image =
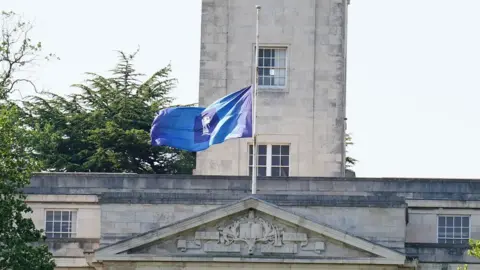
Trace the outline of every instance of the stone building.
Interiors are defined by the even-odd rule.
[[[480,239],[480,180],[427,179],[259,177],[258,194],[251,196],[250,178],[246,176],[172,176],[127,174],[67,173],[36,174],[26,190],[36,226],[46,230],[48,243],[60,269],[120,270],[189,269],[392,269],[451,270],[464,263],[469,263],[469,269],[480,269],[480,260],[466,255],[468,238]]]
[[[122,270],[189,269],[357,269],[388,270],[399,269],[452,270],[464,263],[470,263],[470,269],[480,269],[480,260],[466,256],[468,238],[480,239],[480,180],[344,178],[344,157],[347,0],[203,0],[200,83],[200,105],[207,105],[222,96],[251,84],[254,73],[255,5],[261,4],[258,108],[259,174],[257,195],[251,196],[250,168],[252,164],[250,139],[232,140],[197,154],[197,167],[194,176],[180,175],[176,176],[84,173],[38,173],[26,189],[27,201],[34,211],[32,217],[37,227],[46,230],[48,244],[55,257],[59,269]]]
[[[267,176],[342,176],[344,171],[344,157],[346,62],[347,0],[202,0],[201,50],[199,104],[204,107],[223,96],[252,84],[254,78],[256,18],[255,5],[261,5],[259,29],[259,83],[257,109],[257,130],[259,146],[259,174]],[[249,153],[251,139],[230,140],[198,154],[196,175],[248,175],[252,164]]]

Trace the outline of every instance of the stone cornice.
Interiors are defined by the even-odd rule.
[[[369,258],[320,258],[322,259],[314,258],[266,258],[244,257],[221,257],[217,256],[201,257],[193,256],[189,257],[185,256],[181,257],[173,256],[130,255],[129,255],[119,255],[115,256],[102,256],[97,258],[98,261],[105,262],[111,261],[116,262],[122,261],[131,262],[220,262],[265,263],[287,263],[310,264],[325,264],[370,265],[405,265],[405,259],[401,258],[397,259],[392,259],[375,257]]]
[[[390,197],[376,196],[341,196],[319,195],[283,195],[261,194],[256,196],[261,199],[275,204],[281,206],[313,206],[336,207],[368,207],[391,208],[406,208],[406,204],[404,198],[389,196]],[[110,192],[100,195],[100,204],[112,204],[117,203],[122,204],[126,203],[141,204],[191,204],[220,205],[233,202],[244,198],[245,194],[232,194],[184,193],[159,193],[137,192]]]
[[[107,173],[40,173],[34,175],[31,180],[31,184],[23,190],[28,194],[58,194],[101,195],[103,202],[120,202],[135,201],[140,203],[149,201],[156,202],[188,202],[183,197],[199,196],[203,199],[215,204],[231,201],[251,194],[251,178],[241,176],[202,176],[180,175],[150,175]],[[285,178],[259,177],[257,185],[259,194],[263,196],[270,196],[270,200],[286,205],[299,201],[299,205],[307,203],[314,203],[320,206],[332,204],[331,199],[334,198],[348,206],[347,200],[367,206],[372,202],[378,205],[383,205],[397,197],[411,200],[480,201],[480,181],[471,179],[422,179],[400,178],[321,178],[295,177]],[[306,197],[303,202],[298,196]],[[365,196],[369,199],[358,199]]]

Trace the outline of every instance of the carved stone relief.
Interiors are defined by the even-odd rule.
[[[310,243],[306,233],[290,232],[285,232],[285,228],[256,216],[254,210],[250,210],[247,215],[233,220],[225,225],[219,226],[216,231],[196,231],[194,240],[189,240],[181,239],[177,240],[177,249],[182,252],[185,252],[189,249],[202,249],[206,253],[242,253],[242,251],[252,255],[256,252],[264,254],[296,254],[300,249],[306,251],[312,251],[319,254],[325,250],[325,243],[320,241]]]

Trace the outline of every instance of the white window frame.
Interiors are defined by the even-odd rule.
[[[285,80],[284,85],[262,85],[258,84],[258,88],[261,89],[287,89],[288,83],[289,74],[288,70],[289,56],[289,47],[285,45],[264,45],[260,44],[259,47],[259,52],[261,48],[262,49],[271,49],[276,50],[280,49],[285,50],[285,68],[284,66],[285,74]],[[255,66],[257,66],[260,56],[258,55],[254,62]],[[260,78],[260,74],[254,74],[259,72],[258,71],[255,71],[253,76],[258,75],[259,79]],[[257,67],[260,68],[260,66]],[[255,45],[254,48],[255,50]]]
[[[438,214],[437,217],[436,229],[437,233],[436,238],[436,242],[440,244],[446,244],[444,243],[440,243],[439,235],[440,223],[439,224],[440,217],[446,217],[444,218],[450,217],[454,217],[452,218],[458,217],[462,217],[460,218],[467,217],[469,221],[468,230],[468,238],[446,238],[445,236],[445,239],[460,240],[467,240],[471,238],[471,229],[472,227],[471,220],[472,222],[471,215],[459,214]],[[453,228],[455,228],[455,225],[453,225]]]
[[[45,229],[44,231],[45,235],[49,234],[62,233],[61,231],[58,232],[54,230],[55,219],[53,219],[52,224],[52,231],[47,231],[47,222],[49,222],[47,219],[47,213],[52,211],[54,216],[56,211],[57,212],[70,212],[72,217],[70,222],[71,224],[71,228],[70,232],[64,232],[70,234],[70,237],[60,237],[63,238],[74,238],[77,236],[78,216],[78,209],[45,209],[44,214],[45,219],[44,220]],[[59,239],[54,237],[52,238],[49,239]],[[64,221],[60,221],[61,223]]]
[[[265,145],[267,146],[266,159],[266,174],[267,178],[272,176],[271,171],[272,173],[272,146],[288,146],[289,148],[289,153],[288,176],[285,177],[290,177],[291,175],[291,144],[285,143],[257,143],[257,147],[261,145]],[[254,164],[250,165],[250,147],[254,145],[253,144],[249,144],[247,149],[248,161],[248,174],[250,171],[250,167],[254,167],[253,166],[253,165]],[[252,169],[252,173],[254,173],[253,168]],[[255,162],[255,160],[252,160],[252,162]],[[282,176],[277,176],[280,177],[284,177]],[[256,153],[257,155],[258,157],[258,153]],[[273,167],[277,167],[279,166],[275,166]]]

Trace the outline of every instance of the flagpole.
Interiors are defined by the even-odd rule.
[[[257,188],[257,136],[256,132],[257,112],[257,99],[258,77],[258,66],[259,44],[259,18],[261,6],[256,5],[256,33],[254,67],[255,73],[254,77],[253,94],[253,103],[252,107],[253,107],[252,113],[253,115],[252,119],[253,125],[252,130],[253,144],[252,149],[253,147],[252,162],[252,194],[256,194]]]

